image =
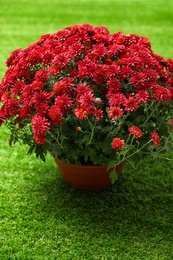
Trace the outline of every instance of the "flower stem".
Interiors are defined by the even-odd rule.
[[[145,121],[140,127],[141,127],[145,126],[148,121],[153,115],[156,111],[159,105],[159,104],[158,102],[152,111],[148,116]],[[153,101],[152,103],[148,109],[147,110],[149,111],[150,107],[151,109],[154,103]]]
[[[147,145],[152,141],[152,139],[150,140],[146,143],[139,149],[138,149],[134,152],[131,154],[127,156],[126,156],[130,149],[133,141],[134,139],[133,137],[132,139],[128,149],[121,160],[115,165],[116,167],[116,165],[121,163],[125,161],[134,155],[138,153],[140,152],[138,151],[140,151]]]
[[[95,127],[97,122],[95,120],[94,125],[92,124],[88,117],[87,116],[87,120],[89,124],[91,129],[91,133],[89,141],[88,141],[87,145],[91,144],[94,134]]]

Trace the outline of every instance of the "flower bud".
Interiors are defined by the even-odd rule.
[[[100,98],[96,98],[95,101],[95,103],[99,104],[103,102],[102,101]]]

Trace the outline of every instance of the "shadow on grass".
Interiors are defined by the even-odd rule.
[[[118,182],[111,187],[97,192],[85,192],[77,190],[64,182],[54,168],[50,173],[46,171],[42,173],[45,178],[44,182],[36,183],[34,190],[28,190],[33,196],[35,192],[36,199],[35,211],[42,212],[47,219],[52,218],[59,223],[70,225],[72,230],[79,231],[82,229],[89,229],[91,233],[102,234],[120,234],[126,236],[131,233],[135,236],[143,235],[141,237],[153,236],[163,234],[165,239],[171,240],[173,236],[173,211],[172,207],[173,203],[173,184],[172,167],[168,172],[163,172],[163,165],[159,165],[155,170],[148,164],[145,175],[141,165],[135,173],[126,169]],[[52,171],[55,173],[52,176]]]

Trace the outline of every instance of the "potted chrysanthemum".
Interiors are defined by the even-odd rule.
[[[145,156],[157,157],[172,149],[173,107],[173,59],[166,60],[152,51],[149,40],[145,37],[132,34],[124,35],[120,32],[111,35],[107,29],[101,26],[97,27],[88,24],[71,26],[52,34],[42,35],[39,40],[25,49],[19,49],[12,52],[6,63],[8,68],[0,84],[0,98],[1,102],[0,117],[0,124],[4,123],[11,131],[10,141],[11,145],[18,141],[29,146],[29,154],[35,152],[36,156],[44,160],[47,152],[51,153],[59,165],[72,165],[82,169],[84,165],[104,167],[104,171],[109,170],[106,174],[105,186],[110,185],[110,178],[114,182],[119,171],[118,165],[121,169],[123,162],[134,164]],[[98,168],[96,180],[100,181],[101,168]],[[91,171],[91,167],[86,169],[87,173]]]

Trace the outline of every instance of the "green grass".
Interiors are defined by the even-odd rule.
[[[114,186],[99,192],[83,192],[76,190],[62,181],[52,157],[48,154],[46,164],[32,156],[26,156],[27,148],[19,145],[12,148],[8,147],[8,131],[1,126],[0,135],[0,230],[0,259],[5,260],[51,260],[55,259],[70,260],[97,260],[173,260],[173,162],[161,162],[155,167],[149,159],[140,163],[135,171],[125,168],[121,179]],[[90,23],[94,25],[103,25],[109,28],[111,32],[121,31],[125,33],[135,33],[147,36],[151,41],[154,51],[166,58],[173,57],[173,12],[173,1],[147,1],[82,0],[65,1],[49,0],[7,0],[1,2],[0,15],[1,28],[0,33],[0,78],[2,78],[5,68],[4,62],[12,50],[20,47],[24,48],[38,39],[41,34],[52,33],[64,27],[78,23]]]

